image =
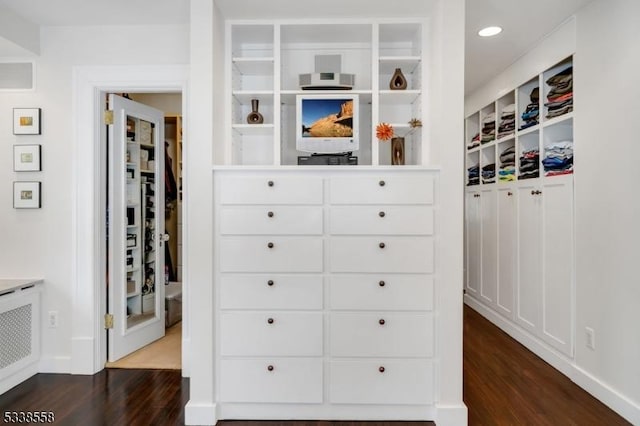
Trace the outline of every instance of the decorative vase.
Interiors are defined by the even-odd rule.
[[[404,165],[405,163],[404,137],[393,137],[391,140],[391,161],[392,165]]]
[[[261,124],[265,121],[262,115],[258,110],[259,104],[259,100],[257,99],[252,99],[251,101],[252,111],[248,114],[246,119],[248,124]]]
[[[407,81],[400,68],[396,68],[394,74],[393,74],[389,85],[391,90],[405,90],[407,87]]]

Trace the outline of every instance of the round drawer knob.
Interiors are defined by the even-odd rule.
[[[270,249],[274,247],[274,243],[273,242],[269,242],[267,245]]]
[[[379,181],[379,186],[385,186],[385,184],[386,184],[384,180],[380,180],[382,181]]]
[[[274,319],[272,318],[268,318],[267,321],[268,324],[272,324],[274,323]]]
[[[268,365],[267,369],[268,371],[272,371],[274,370],[274,366],[272,365]]]
[[[272,286],[274,285],[274,281],[272,280],[268,280],[267,284],[269,285],[267,286]]]
[[[510,190],[507,194],[508,196],[512,196],[513,194]]]
[[[379,370],[380,373],[384,373],[385,372],[385,368],[384,366],[380,366],[378,370]]]
[[[536,195],[536,191],[535,190],[531,190],[531,195]]]
[[[386,284],[384,280],[380,280],[382,281],[379,281],[379,285],[380,287],[384,287]]]
[[[386,215],[387,214],[383,211],[380,211],[379,213],[379,217],[384,218]]]
[[[274,185],[274,181],[269,180],[267,184],[268,184],[269,187],[273,187]]]
[[[385,244],[384,242],[380,242],[379,245],[380,248],[383,249],[387,246]]]
[[[384,319],[380,319],[379,322],[380,325],[385,325],[386,321]]]
[[[274,217],[274,213],[273,211],[269,211],[267,214],[269,218],[270,216],[270,218]]]

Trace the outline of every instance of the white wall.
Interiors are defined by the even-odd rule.
[[[81,65],[149,64],[185,64],[189,62],[188,28],[175,26],[147,26],[143,27],[124,26],[120,27],[43,27],[41,34],[41,54],[36,59],[36,90],[29,92],[14,92],[0,94],[0,254],[0,270],[3,277],[37,276],[45,278],[42,312],[59,311],[59,326],[55,329],[47,328],[44,323],[47,316],[43,314],[42,371],[68,372],[71,347],[72,256],[72,173],[75,165],[71,164],[74,124],[72,114],[72,66]],[[12,205],[12,183],[16,180],[42,180],[42,208],[38,210],[13,210]],[[42,107],[42,136],[12,136],[11,119],[13,107]],[[43,172],[17,173],[12,171],[12,145],[25,143],[42,144]]]
[[[640,3],[636,0],[597,0],[577,14],[577,50],[574,63],[576,92],[575,145],[576,170],[584,171],[575,175],[577,272],[576,317],[576,363],[595,379],[616,390],[634,402],[637,409],[633,422],[640,425],[640,290],[638,268],[640,257],[640,200],[638,196],[638,159],[640,155],[640,136],[637,123],[640,116],[640,57],[638,45],[640,38]],[[595,330],[596,350],[587,349],[585,343],[585,326]]]
[[[570,54],[574,53],[574,126],[575,158],[576,302],[575,357],[558,363],[558,357],[549,350],[547,360],[605,403],[635,424],[640,424],[640,289],[637,269],[640,235],[640,202],[638,198],[638,173],[637,160],[640,156],[640,137],[636,125],[640,112],[640,92],[638,42],[640,35],[637,19],[640,14],[640,3],[635,0],[596,0],[577,13],[575,19],[567,22],[519,60],[465,100],[465,116],[478,110]],[[586,348],[585,326],[595,330],[596,350]]]

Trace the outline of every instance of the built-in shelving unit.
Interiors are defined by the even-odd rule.
[[[575,337],[572,332],[573,310],[573,144],[573,58],[569,57],[537,75],[478,111],[465,118],[466,212],[466,282],[467,298],[497,312],[565,355],[572,356]],[[488,177],[493,168],[496,178]]]
[[[156,199],[155,192],[155,148],[152,135],[153,127],[150,122],[130,116],[127,119],[126,178],[126,200],[127,216],[126,239],[126,282],[127,326],[132,327],[140,316],[155,312],[155,279],[154,220]]]
[[[421,165],[423,146],[427,141],[420,127],[411,127],[408,122],[413,118],[424,120],[423,115],[425,70],[423,66],[425,58],[423,23],[419,20],[391,23],[387,22],[313,23],[284,22],[280,23],[238,22],[227,22],[228,108],[226,121],[228,125],[225,141],[225,165],[297,165],[297,156],[309,154],[296,150],[295,132],[296,110],[296,95],[310,93],[299,88],[298,79],[299,74],[314,72],[315,56],[325,54],[340,55],[342,72],[355,75],[355,83],[350,93],[359,95],[360,120],[359,125],[359,150],[354,152],[360,165],[391,165],[391,143],[378,141],[375,136],[375,126],[381,122],[392,123],[396,135],[405,138],[405,165]],[[409,84],[405,90],[390,90],[389,83],[394,72],[399,67]],[[257,99],[264,121],[260,124],[247,124],[246,117],[251,111],[251,99]],[[323,90],[322,93],[345,93],[345,91]]]

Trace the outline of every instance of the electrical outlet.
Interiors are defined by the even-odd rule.
[[[48,314],[48,324],[49,328],[57,328],[58,326],[58,311],[49,311]]]
[[[585,327],[586,343],[586,347],[595,350],[595,332],[592,328],[588,327]]]

